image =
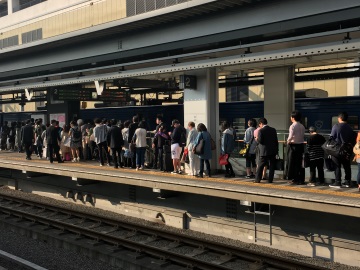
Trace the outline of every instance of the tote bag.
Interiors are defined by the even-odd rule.
[[[229,155],[227,154],[222,154],[221,156],[220,154],[219,160],[219,164],[222,165],[228,165],[229,161],[228,163],[228,159]]]

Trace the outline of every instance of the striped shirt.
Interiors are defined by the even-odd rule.
[[[326,140],[325,139],[322,135],[318,134],[314,134],[310,136],[307,141],[307,148],[309,155],[310,160],[313,160],[320,159],[324,158],[324,151],[321,146],[325,143]]]

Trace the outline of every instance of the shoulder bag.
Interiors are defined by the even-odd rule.
[[[200,138],[197,145],[195,147],[195,154],[200,155],[204,153],[204,140],[202,136],[202,135],[201,133]]]
[[[227,154],[222,154],[221,156],[220,154],[219,160],[219,164],[222,165],[228,165],[229,161],[228,163],[228,159],[229,155]]]

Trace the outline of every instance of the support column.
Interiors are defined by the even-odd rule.
[[[184,89],[184,126],[187,127],[188,122],[192,121],[195,123],[195,127],[200,123],[205,124],[212,137],[216,142],[217,146],[217,150],[212,152],[212,158],[211,165],[212,169],[218,169],[217,160],[220,146],[219,142],[220,138],[219,129],[219,101],[218,78],[218,73],[216,68],[211,68],[204,70],[200,70],[188,75],[195,75],[197,78],[197,90]]]
[[[268,119],[269,125],[277,129],[278,132],[284,131],[287,132],[290,125],[290,115],[294,108],[294,66],[288,66],[284,67],[280,67],[272,68],[265,69],[264,74],[264,116]]]
[[[19,10],[20,3],[19,0],[8,0],[8,14],[11,14]]]

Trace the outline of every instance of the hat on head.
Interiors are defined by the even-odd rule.
[[[312,133],[312,132],[316,132],[317,130],[314,126],[310,126],[309,128],[309,132]]]
[[[172,126],[174,126],[174,124],[180,124],[180,123],[177,119],[173,119],[175,120],[172,120]]]

